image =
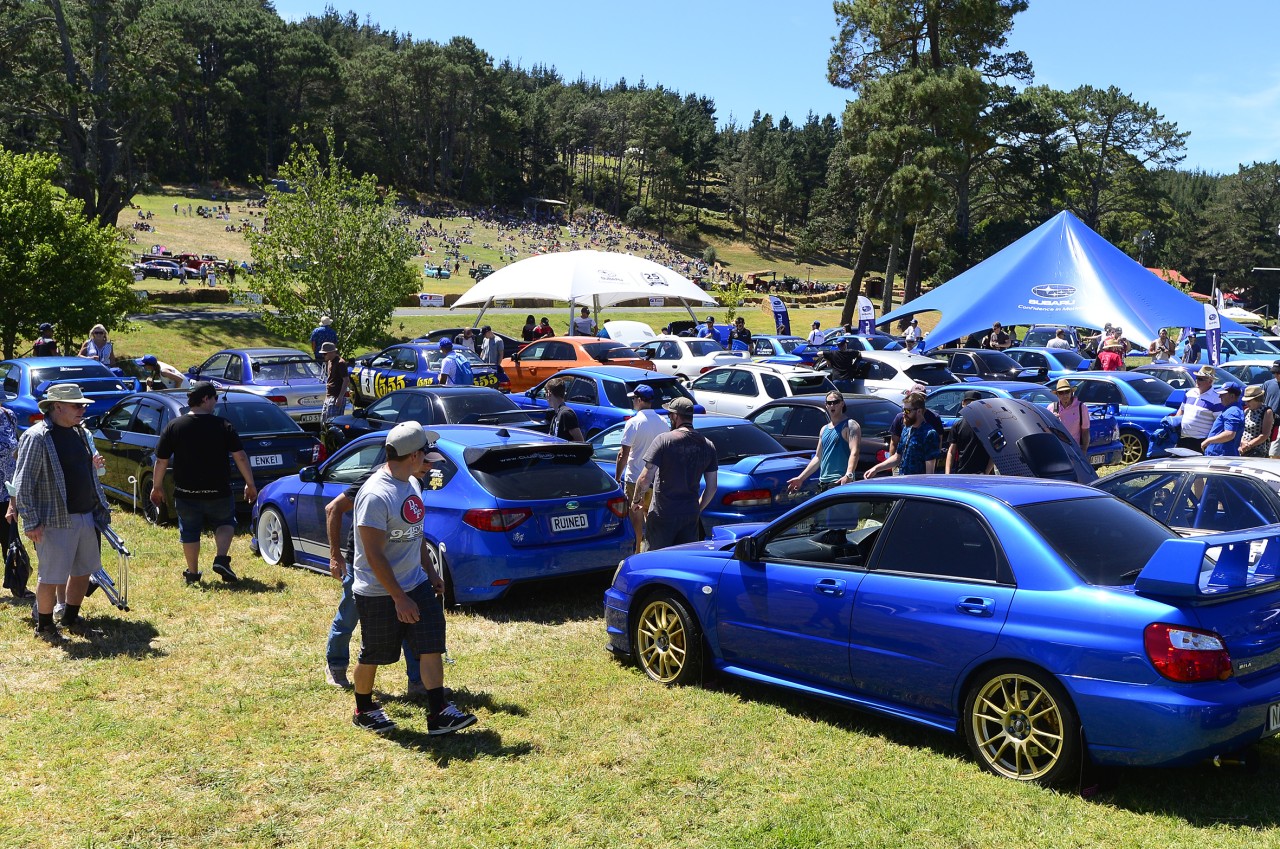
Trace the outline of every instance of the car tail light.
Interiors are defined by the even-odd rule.
[[[312,447],[312,457],[311,464],[318,464],[324,461],[327,457],[327,450],[323,443],[318,443]]]
[[[727,507],[737,506],[742,507],[769,506],[772,501],[772,493],[767,489],[754,489],[729,493],[722,498],[722,504]]]
[[[509,530],[517,526],[532,516],[533,512],[531,508],[512,508],[504,509],[482,508],[468,510],[463,517],[464,523],[479,530],[498,532]]]
[[[877,463],[883,462],[888,456],[887,450],[882,449],[877,452],[876,457]]]
[[[625,497],[616,497],[608,500],[607,505],[610,511],[619,518],[624,517],[627,513],[627,506]]]
[[[1147,626],[1144,632],[1144,646],[1148,657],[1161,675],[1173,681],[1186,683],[1229,679],[1233,673],[1231,658],[1221,638],[1215,633],[1163,623],[1154,623]]]
[[[701,369],[699,373],[704,374],[711,370],[713,368],[715,368],[715,366],[706,366]]]
[[[266,399],[279,405],[287,405],[288,401],[287,397],[278,395],[267,395]]]
[[[28,416],[29,426],[33,425],[44,419],[44,415],[41,413],[35,413]]]

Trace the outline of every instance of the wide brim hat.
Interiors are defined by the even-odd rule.
[[[80,387],[73,384],[56,384],[48,389],[44,397],[38,403],[39,410],[47,414],[55,403],[65,403],[82,405],[87,407],[93,403],[90,399],[85,398]]]
[[[1073,388],[1069,380],[1065,378],[1060,378],[1055,385],[1055,392],[1070,390]]]
[[[1247,387],[1244,391],[1243,396],[1245,400],[1261,400],[1266,396],[1262,386],[1254,384]]]
[[[1211,380],[1217,377],[1213,368],[1206,365],[1195,373],[1195,377],[1199,378],[1203,377]]]

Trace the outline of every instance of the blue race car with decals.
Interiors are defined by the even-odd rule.
[[[363,355],[354,361],[351,368],[351,384],[356,406],[366,406],[384,395],[397,390],[411,387],[439,385],[440,368],[443,358],[438,343],[411,342],[394,345],[379,352]],[[467,347],[458,344],[453,351],[463,354],[471,364],[474,376],[474,385],[500,389],[498,370],[484,361]]]

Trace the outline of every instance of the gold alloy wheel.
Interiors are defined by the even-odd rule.
[[[1143,459],[1145,454],[1145,448],[1142,437],[1135,433],[1125,432],[1119,437],[1123,449],[1120,462],[1125,465],[1130,465]]]
[[[659,598],[647,604],[640,615],[636,628],[636,651],[641,666],[649,676],[660,683],[668,684],[675,683],[685,669],[688,652],[688,628],[681,614],[667,598]]]
[[[1027,781],[1044,779],[1063,757],[1065,741],[1063,712],[1053,695],[1034,679],[1020,674],[1006,673],[989,680],[976,695],[970,715],[972,737],[978,754],[992,771],[1005,777]]]

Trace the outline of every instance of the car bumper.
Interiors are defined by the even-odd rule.
[[[616,534],[571,545],[518,549],[499,544],[484,550],[461,552],[456,545],[445,545],[444,558],[452,580],[455,599],[460,603],[473,603],[494,600],[502,597],[513,585],[569,576],[614,570],[620,560],[634,552],[634,540],[629,523],[623,523]]]
[[[1224,681],[1190,685],[1132,684],[1066,676],[1061,679],[1069,692],[1084,727],[1091,759],[1097,765],[1158,767],[1188,765],[1244,749],[1280,731],[1270,727],[1271,707],[1280,703],[1280,676],[1268,676],[1265,682]]]
[[[631,602],[631,596],[611,586],[604,594],[604,612],[607,640],[606,649],[617,654],[629,656],[631,654],[630,633],[628,623],[628,612]]]
[[[1115,442],[1095,447],[1091,444],[1088,454],[1089,463],[1095,467],[1114,465],[1120,462],[1123,455],[1123,447],[1119,442]]]

